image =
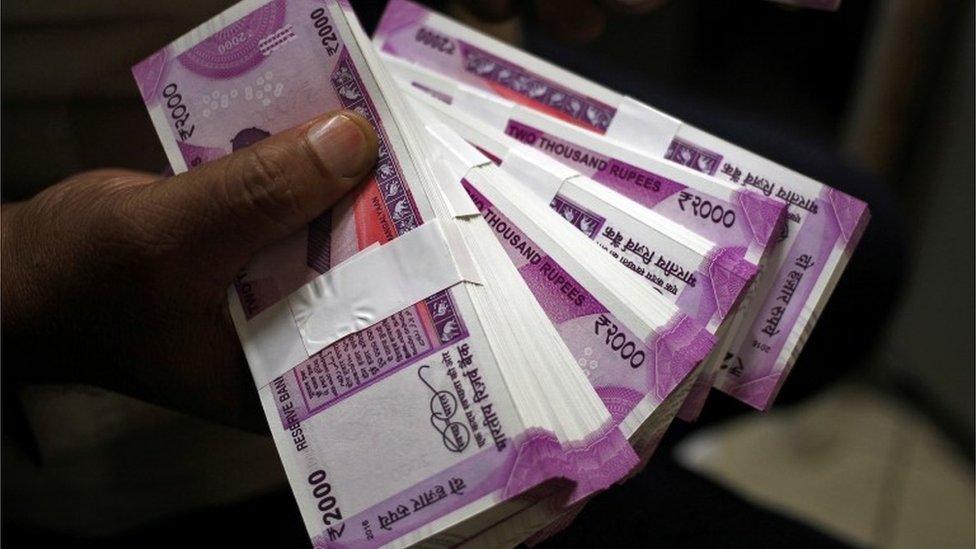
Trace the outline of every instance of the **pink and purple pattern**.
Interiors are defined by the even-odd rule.
[[[504,496],[508,498],[519,494],[549,478],[564,478],[575,483],[566,503],[574,504],[594,493],[606,489],[627,475],[638,464],[638,459],[627,440],[612,421],[579,442],[562,445],[552,433],[538,429],[529,430],[516,444],[517,456]]]
[[[440,344],[447,345],[454,343],[468,337],[468,331],[457,310],[449,291],[444,290],[426,298],[425,302],[430,316],[434,325],[435,333],[438,337]]]
[[[168,57],[168,48],[164,48],[136,64],[132,69],[133,75],[139,89],[142,100],[149,106],[156,101],[156,92],[158,88],[160,80],[164,71]]]
[[[612,106],[570,90],[517,65],[457,39],[464,62],[464,69],[480,78],[490,81],[529,99],[561,112],[571,118],[602,133],[607,130],[616,112]]]
[[[412,28],[419,27],[426,18],[428,13],[427,9],[415,3],[402,0],[390,0],[377,26],[376,35],[393,35],[402,30],[408,31]],[[385,42],[383,50],[395,55],[400,54],[392,42]]]
[[[219,79],[235,77],[254,68],[267,57],[261,45],[264,39],[282,27],[285,19],[286,0],[276,0],[265,5],[223,28],[179,56],[179,62],[190,71],[205,77]]]
[[[812,313],[808,321],[800,323],[801,316],[807,314],[816,284],[824,274],[828,259],[838,246],[847,253],[851,252],[869,219],[867,207],[864,203],[825,186],[819,199],[819,203],[828,205],[813,212],[805,212],[806,216],[782,263],[774,274],[770,292],[759,301],[760,312],[743,344],[730,358],[741,367],[724,369],[717,385],[721,390],[761,410],[768,409],[789,373],[795,357],[816,318]],[[780,356],[792,333],[799,328],[804,330],[789,357]]]
[[[644,399],[644,394],[636,390],[625,387],[607,385],[603,385],[595,388],[595,391],[609,411],[614,422],[618,424],[623,421],[639,402]]]
[[[687,141],[682,140],[678,138],[674,138],[670,144],[665,156],[665,158],[709,175],[714,175],[720,164],[722,159],[722,155],[712,151],[707,150]]]
[[[207,147],[194,145],[180,140],[177,144],[181,154],[186,162],[188,167],[192,168],[224,156],[227,153],[222,149],[214,147]]]
[[[398,163],[390,151],[388,137],[381,130],[378,134],[379,142],[379,150],[375,170],[375,177],[386,207],[399,235],[403,234],[421,225],[421,216],[412,196],[408,191]],[[381,128],[380,119],[372,102],[347,51],[343,50],[330,78],[344,108],[355,111],[364,117],[375,127]]]
[[[550,207],[554,210],[575,227],[585,234],[590,238],[593,239],[603,226],[606,220],[602,217],[558,195],[551,200]]]
[[[745,293],[745,289],[753,281],[759,269],[756,265],[745,259],[745,247],[727,247],[725,248],[713,248],[708,257],[708,274],[720,318],[725,318],[735,310]]]
[[[686,315],[675,315],[669,326],[647,343],[654,350],[655,374],[656,378],[654,384],[657,397],[661,403],[710,352],[715,343],[715,339],[695,321]]]
[[[736,201],[744,213],[755,242],[764,247],[775,244],[777,238],[785,227],[787,209],[783,204],[747,189],[740,189],[736,194]]]

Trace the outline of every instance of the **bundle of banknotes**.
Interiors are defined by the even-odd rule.
[[[568,524],[592,495],[641,471],[673,418],[694,419],[713,386],[761,410],[769,407],[852,253],[869,216],[866,204],[609,89],[478,33],[407,0],[392,0],[371,41],[345,0],[244,0],[133,67],[134,76],[174,172],[185,171],[337,108],[357,111],[374,125],[380,140],[377,167],[357,190],[306,228],[255,256],[227,291],[231,312],[279,453],[313,545],[317,547],[437,545],[504,546],[543,539]]]

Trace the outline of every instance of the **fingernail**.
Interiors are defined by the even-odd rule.
[[[369,167],[370,160],[367,156],[369,142],[359,125],[348,116],[340,113],[329,118],[318,122],[311,126],[307,132],[307,139],[318,158],[333,177],[340,178],[352,178],[362,175]]]

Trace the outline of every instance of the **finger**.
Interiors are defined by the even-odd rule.
[[[605,28],[606,16],[602,7],[589,0],[536,0],[535,5],[536,13],[541,24],[551,35],[560,40],[571,43],[581,44],[589,42],[599,37]]]
[[[365,177],[375,162],[378,144],[375,132],[366,120],[352,112],[341,111],[327,114],[300,126],[272,136],[230,155],[149,187],[141,199],[142,207],[156,213],[155,218],[163,231],[170,231],[176,242],[205,243],[220,247],[221,251],[244,257],[298,230],[330,207]]]

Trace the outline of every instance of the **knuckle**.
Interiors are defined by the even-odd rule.
[[[289,154],[270,146],[246,148],[233,177],[240,183],[235,186],[238,196],[230,197],[232,201],[240,204],[247,214],[254,213],[265,216],[271,223],[279,223],[302,210],[301,200],[296,189]]]

